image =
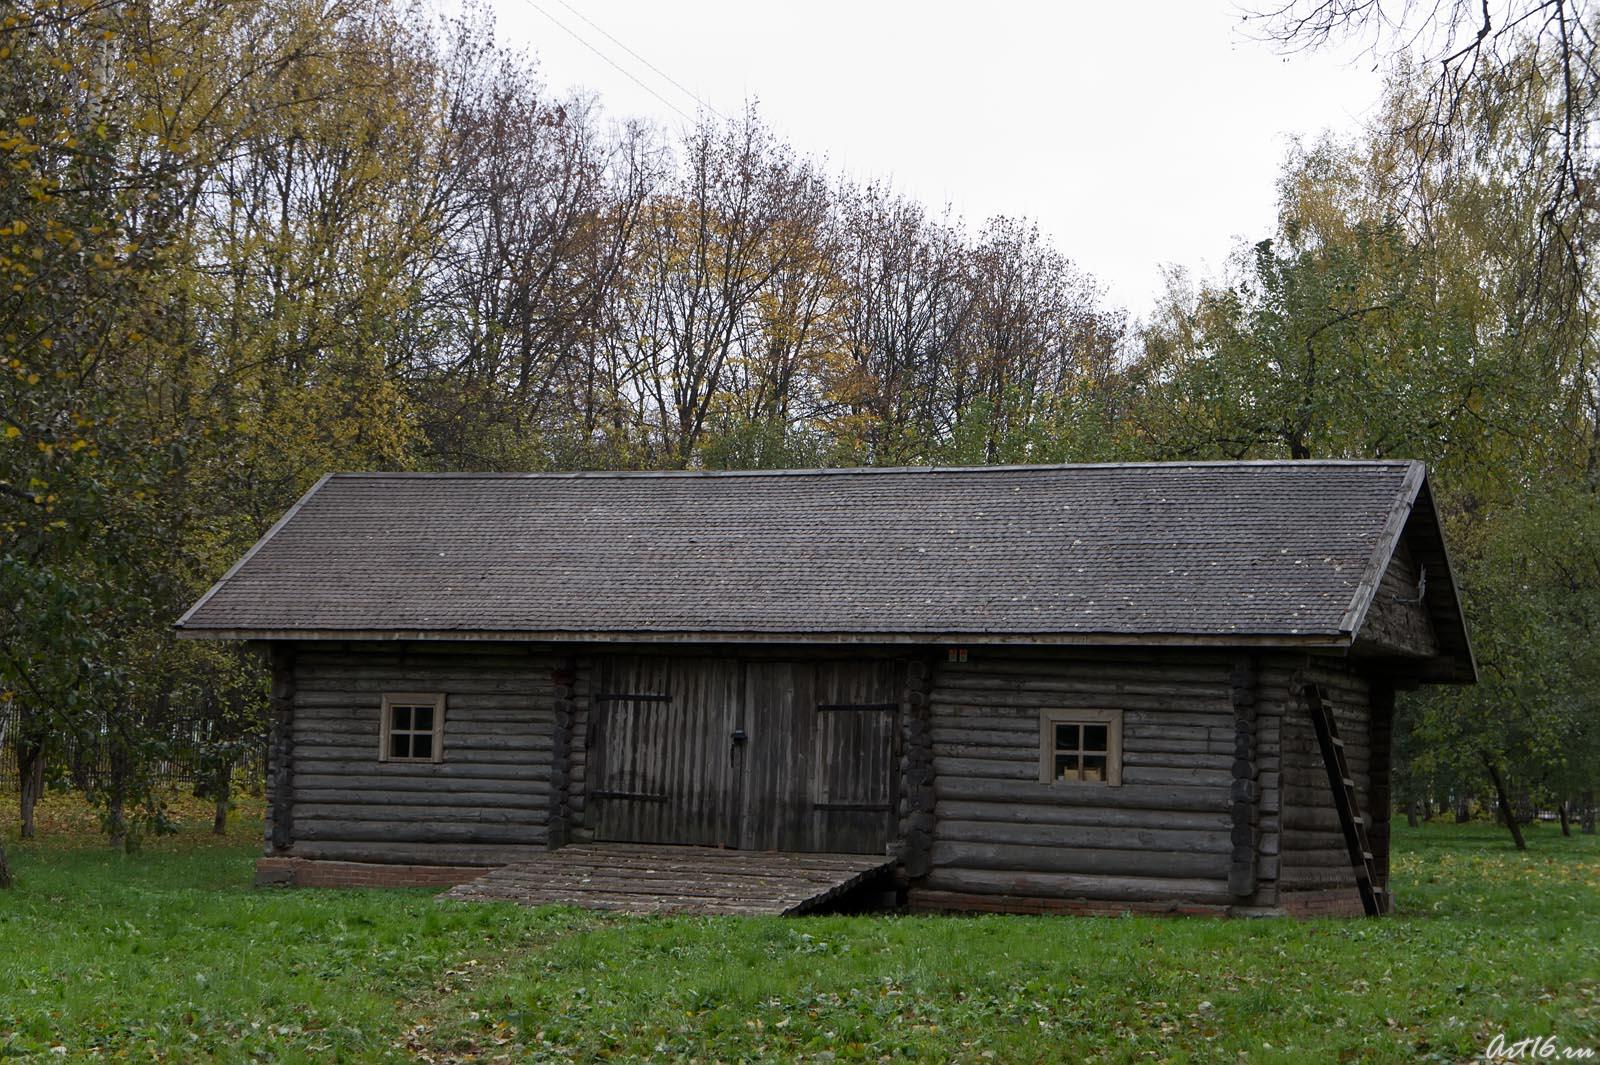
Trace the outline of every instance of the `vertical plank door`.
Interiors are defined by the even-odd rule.
[[[737,844],[732,812],[737,782],[730,743],[738,713],[742,677],[735,662],[719,659],[658,656],[608,656],[600,661],[593,711],[596,726],[591,734],[589,790],[596,840],[722,846]]]
[[[749,849],[884,854],[892,836],[894,802],[897,798],[897,754],[900,666],[889,660],[747,662],[742,728],[748,739],[743,746],[739,846]]]

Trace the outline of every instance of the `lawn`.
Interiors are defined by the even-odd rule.
[[[19,886],[0,896],[0,1056],[184,1060],[493,1060],[1146,1061],[1458,1061],[1480,1056],[1492,1037],[1553,1036],[1559,1046],[1600,1048],[1600,845],[1594,837],[1564,839],[1549,825],[1531,829],[1529,854],[1520,856],[1494,827],[1439,825],[1398,832],[1395,871],[1402,914],[1379,921],[993,917],[623,918],[485,904],[437,904],[426,891],[253,890],[249,885],[258,827],[247,822],[225,840],[207,835],[201,809],[178,834],[150,841],[132,858],[107,853],[86,830],[93,822],[60,804],[46,817],[47,839],[9,847]]]

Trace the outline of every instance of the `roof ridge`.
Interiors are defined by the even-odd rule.
[[[557,479],[686,478],[883,475],[888,474],[964,474],[1010,472],[1037,472],[1109,469],[1238,469],[1276,467],[1364,467],[1399,468],[1420,465],[1420,459],[1261,459],[1257,460],[1209,460],[948,466],[862,466],[726,470],[586,470],[564,471],[344,471],[328,475],[332,478],[497,480],[502,479]]]

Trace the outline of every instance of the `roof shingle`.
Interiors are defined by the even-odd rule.
[[[1415,463],[1374,461],[1156,464],[701,473],[505,475],[339,474],[321,481],[179,624],[186,635],[405,634],[669,635],[773,638],[966,636],[1022,639],[1100,635],[1348,637],[1362,586],[1393,546],[1394,515],[1421,469]]]

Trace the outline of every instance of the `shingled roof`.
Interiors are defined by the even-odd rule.
[[[470,638],[656,640],[1272,643],[1349,647],[1426,480],[1421,464],[1401,461],[1326,461],[815,470],[723,473],[339,474],[323,478],[178,624],[183,635],[228,638]],[[1460,623],[1447,562],[1431,583]]]

